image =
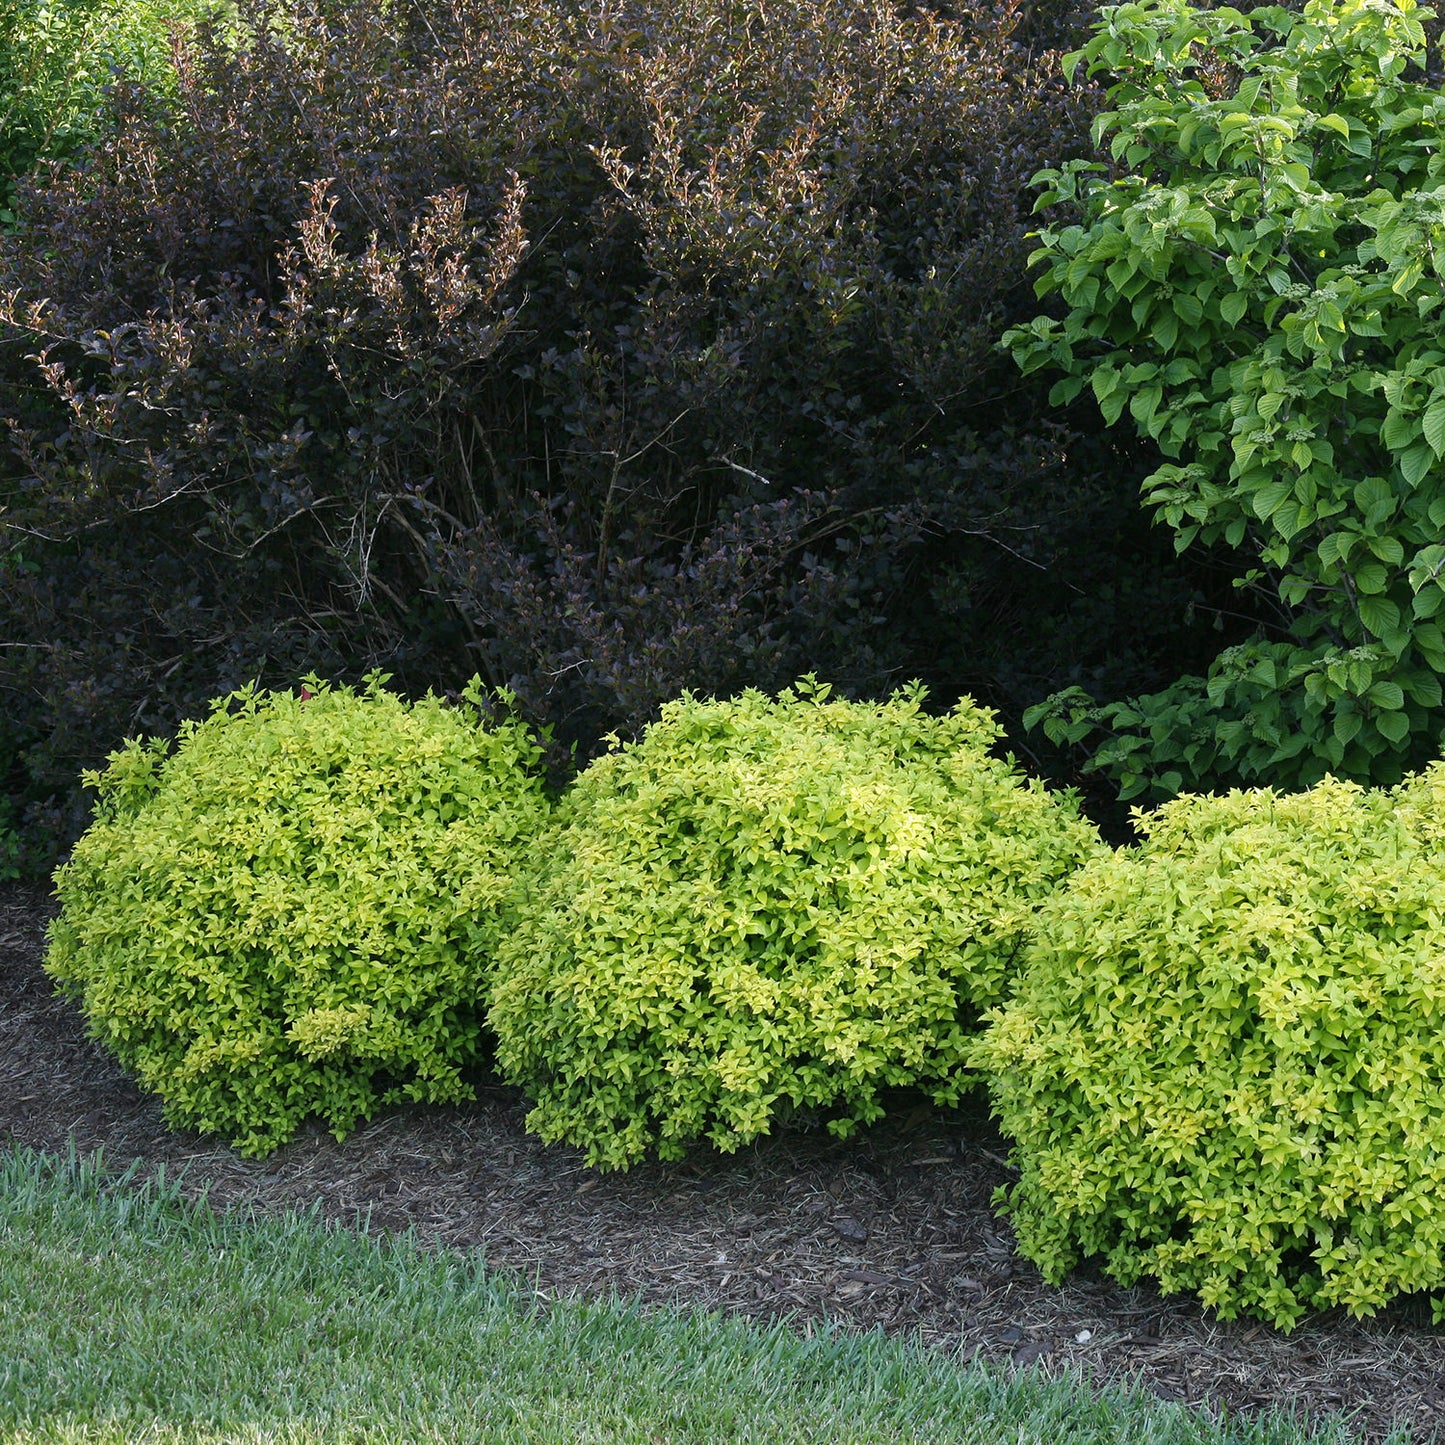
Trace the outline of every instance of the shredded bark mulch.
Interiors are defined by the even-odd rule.
[[[1417,1441],[1433,1439],[1445,1415],[1445,1330],[1432,1325],[1427,1301],[1407,1298],[1364,1323],[1337,1312],[1308,1321],[1288,1337],[1255,1322],[1219,1323],[1194,1302],[1084,1272],[1053,1288],[1018,1253],[989,1199],[1010,1176],[1007,1147],[980,1104],[950,1114],[920,1105],[843,1144],[820,1132],[780,1134],[732,1157],[699,1152],[681,1165],[642,1165],[624,1174],[598,1175],[570,1148],[544,1145],[524,1131],[525,1102],[510,1088],[487,1088],[466,1108],[390,1110],[340,1143],[318,1129],[260,1161],[243,1159],[214,1140],[166,1129],[158,1106],[90,1039],[76,1005],[56,996],[41,968],[45,928],[56,906],[44,889],[0,887],[0,1141],[51,1151],[103,1149],[112,1164],[184,1170],[189,1193],[207,1187],[212,1201],[276,1211],[319,1204],[325,1216],[374,1231],[414,1230],[428,1244],[483,1252],[491,1267],[515,1272],[545,1295],[613,1295],[791,1321],[798,1330],[876,1328],[1008,1370],[1072,1371],[1238,1417],[1274,1407],[1318,1418],[1343,1411],[1364,1440],[1381,1441],[1395,1422],[1409,1424]]]

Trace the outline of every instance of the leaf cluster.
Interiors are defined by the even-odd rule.
[[[500,1069],[535,1100],[528,1127],[586,1149],[590,1164],[621,1169],[645,1155],[676,1159],[696,1139],[733,1151],[788,1117],[824,1117],[839,1136],[882,1115],[881,1090],[909,1085],[951,1102],[971,1083],[960,1064],[982,1011],[1003,999],[1039,903],[1102,844],[1068,797],[1054,797],[988,751],[1000,734],[989,713],[965,701],[941,718],[924,714],[916,687],[875,705],[834,700],[808,680],[772,700],[752,690],[727,703],[686,696],[669,704],[641,739],[594,760],[564,798],[513,932],[499,947],[490,1015]]]
[[[542,747],[522,725],[505,717],[478,718],[486,699],[476,687],[454,707],[433,696],[408,705],[373,677],[361,693],[311,680],[297,693],[263,694],[251,687],[216,703],[208,719],[184,726],[176,743],[130,741],[85,781],[99,793],[94,822],[55,879],[62,910],[50,928],[46,970],[83,1003],[92,1031],[164,1104],[171,1124],[223,1134],[245,1153],[267,1153],[316,1115],[339,1137],[382,1104],[402,1100],[441,1102],[471,1097],[467,1074],[485,1055],[481,1000],[513,873],[545,823],[550,809],[535,772]]]
[[[1197,545],[1243,554],[1248,569],[1236,584],[1274,608],[1261,631],[1166,691],[1098,709],[1077,692],[1055,698],[1032,714],[1058,742],[1094,741],[1093,767],[1107,770],[1127,796],[1244,779],[1298,787],[1334,775],[1390,784],[1432,755],[1440,729],[1445,643],[1438,618],[1445,601],[1445,351],[1439,339],[1445,260],[1445,97],[1425,80],[1427,12],[1408,0],[1313,0],[1299,8],[1198,9],[1186,0],[1148,0],[1105,8],[1092,38],[1068,63],[1113,80],[1094,131],[1113,161],[1078,160],[1039,174],[1039,209],[1063,205],[1063,220],[1040,231],[1038,294],[1057,298],[1062,310],[1009,331],[1005,341],[1024,370],[1061,369],[1052,397],[1062,404],[1089,390],[1108,424],[1127,419],[1169,458],[1143,482],[1144,503],[1182,550]]]
[[[1339,1307],[1370,1315],[1399,1293],[1445,1290],[1445,1123],[1438,1104],[1445,1084],[1439,1041],[1445,1017],[1445,976],[1438,945],[1445,881],[1441,860],[1445,767],[1437,763],[1393,790],[1372,792],[1333,778],[1292,797],[1261,790],[1179,798],[1138,819],[1143,842],[1089,862],[1044,906],[1016,993],[994,1016],[967,1061],[988,1075],[998,1118],[1015,1141],[1020,1178],[1002,1197],[1022,1249],[1055,1282],[1083,1257],[1095,1257],[1123,1284],[1151,1275],[1166,1292],[1192,1291],[1223,1318],[1250,1313],[1288,1330],[1307,1312]]]

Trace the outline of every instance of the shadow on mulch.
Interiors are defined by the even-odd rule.
[[[1335,1313],[1310,1321],[1287,1337],[1254,1322],[1220,1323],[1192,1302],[1080,1272],[1057,1289],[1044,1283],[990,1209],[991,1192],[1010,1177],[1006,1148],[981,1103],[949,1115],[923,1106],[842,1144],[820,1132],[780,1134],[732,1157],[699,1153],[681,1165],[642,1165],[622,1175],[590,1172],[574,1149],[543,1145],[523,1129],[525,1104],[513,1089],[489,1088],[470,1107],[390,1110],[339,1143],[321,1131],[306,1134],[262,1161],[248,1160],[206,1138],[166,1130],[159,1107],[86,1034],[76,1006],[55,996],[41,966],[44,928],[55,907],[46,890],[0,887],[0,1141],[51,1151],[103,1149],[112,1163],[184,1169],[191,1193],[207,1185],[212,1202],[278,1210],[320,1203],[325,1216],[383,1232],[413,1227],[424,1242],[483,1251],[491,1266],[518,1272],[547,1294],[619,1295],[795,1322],[796,1327],[879,1328],[997,1366],[1083,1371],[1096,1383],[1119,1382],[1235,1416],[1274,1407],[1317,1416],[1344,1411],[1365,1440],[1379,1441],[1399,1421],[1427,1440],[1445,1417],[1445,1332],[1431,1326],[1427,1303],[1405,1299],[1366,1323]]]

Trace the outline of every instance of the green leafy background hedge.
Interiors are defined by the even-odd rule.
[[[202,14],[222,9],[214,0],[0,0],[0,226],[15,221],[11,207],[14,182],[42,161],[66,159],[106,134],[110,120],[106,89],[121,75],[166,94],[176,88],[171,56],[171,30]]]
[[[1445,354],[1440,338],[1445,276],[1445,97],[1431,73],[1425,10],[1410,0],[1312,0],[1298,7],[1199,8],[1183,0],[1151,0],[1103,8],[1091,40],[1065,63],[1111,83],[1094,135],[1110,154],[1042,171],[1039,291],[1060,310],[1008,331],[1005,340],[1024,369],[1057,368],[1056,403],[1090,392],[1109,425],[1126,419],[1167,458],[1143,483],[1144,504],[1172,531],[1180,552],[1203,545],[1236,554],[1239,589],[1266,603],[1262,628],[1165,690],[1100,708],[1076,686],[1030,713],[1056,740],[1090,744],[1090,765],[1114,779],[1125,798],[1249,783],[1293,789],[1331,775],[1390,785],[1437,754],[1441,728],[1445,590]]]

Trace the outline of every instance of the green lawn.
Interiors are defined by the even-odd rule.
[[[540,1302],[511,1282],[485,1274],[478,1259],[425,1252],[409,1238],[387,1243],[303,1217],[280,1218],[218,1213],[183,1201],[172,1182],[117,1177],[90,1159],[69,1159],[0,1150],[0,1441],[352,1442],[694,1442],[975,1442],[979,1445],[1183,1445],[1276,1445],[1349,1440],[1343,1429],[1308,1435],[1280,1420],[1220,1427],[1181,1408],[1029,1376],[1013,1382],[881,1336],[804,1338],[711,1315],[644,1311],[621,1302]]]

